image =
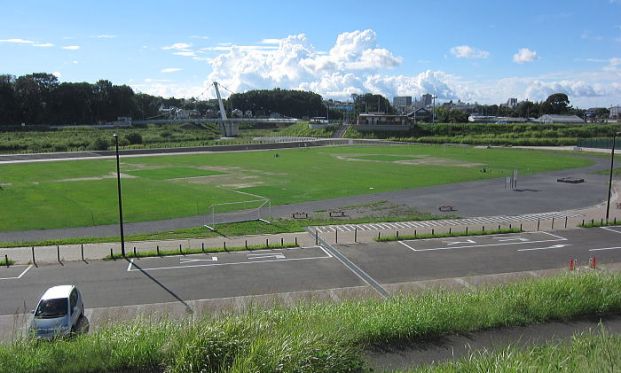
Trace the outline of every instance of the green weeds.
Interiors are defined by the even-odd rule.
[[[289,308],[275,308],[268,310],[251,309],[240,315],[231,315],[197,320],[152,322],[144,320],[104,327],[95,332],[69,340],[46,343],[26,339],[0,346],[0,371],[12,372],[145,371],[189,372],[209,371],[228,372],[340,372],[359,371],[364,368],[362,353],[364,349],[396,346],[453,333],[465,333],[487,328],[522,325],[553,320],[569,320],[580,316],[621,311],[621,275],[584,272],[531,280],[495,287],[459,292],[440,290],[429,291],[418,296],[397,295],[387,300],[364,300],[339,303],[305,303]],[[492,367],[482,371],[498,371]],[[465,371],[480,371],[474,367]],[[446,372],[457,368],[447,367]]]

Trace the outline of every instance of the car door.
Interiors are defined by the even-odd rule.
[[[78,298],[77,289],[74,288],[71,292],[70,295],[70,314],[71,326],[73,326],[77,324],[77,319],[80,315],[80,311],[78,305]]]

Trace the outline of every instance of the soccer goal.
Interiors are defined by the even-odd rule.
[[[268,220],[271,215],[271,199],[256,199],[236,202],[221,203],[214,204],[209,207],[208,214],[204,216],[204,227],[215,232],[217,224],[232,222],[255,221],[261,221],[268,224],[272,223]]]

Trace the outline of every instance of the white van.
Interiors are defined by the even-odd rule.
[[[79,321],[84,313],[84,307],[81,294],[75,286],[71,285],[60,285],[48,289],[41,297],[36,308],[32,311],[33,317],[30,329],[35,337],[45,339],[50,339],[57,337],[65,336],[75,331]]]

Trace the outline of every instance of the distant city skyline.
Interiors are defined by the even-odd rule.
[[[253,2],[245,0],[232,2],[179,1],[66,1],[26,1],[6,1],[2,6],[3,21],[0,25],[0,74],[22,75],[37,72],[53,73],[62,81],[95,81],[106,78],[116,84],[127,84],[137,91],[156,95],[206,99],[215,97],[211,82],[219,81],[224,95],[255,89],[283,88],[310,90],[332,99],[346,100],[354,93],[377,93],[387,97],[432,94],[441,102],[450,100],[488,104],[504,103],[510,97],[540,101],[555,92],[567,93],[572,105],[584,108],[598,106],[607,108],[621,103],[621,0],[488,2],[480,1],[440,1],[436,2],[386,1],[382,2],[352,1]]]

